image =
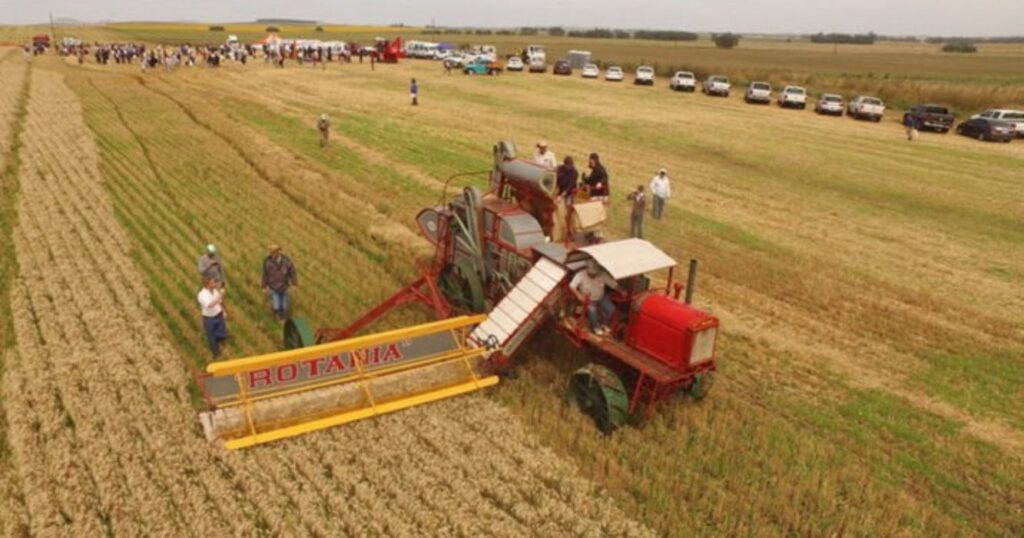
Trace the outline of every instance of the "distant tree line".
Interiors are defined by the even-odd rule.
[[[871,32],[864,34],[822,33],[818,33],[810,36],[810,41],[814,43],[841,44],[852,44],[871,45],[875,43],[878,37],[875,33]]]
[[[739,43],[741,37],[739,34],[727,33],[721,34],[712,34],[712,40],[718,48],[727,49],[735,48]]]
[[[960,43],[967,42],[972,43],[1019,44],[1024,43],[1024,36],[1005,36],[1001,37],[990,37],[986,38],[976,37],[929,37],[924,40],[928,43],[933,44]]]
[[[966,41],[953,41],[948,43],[947,43],[942,47],[941,51],[945,53],[977,53],[977,47],[973,43]]]
[[[638,39],[673,41],[696,41],[700,37],[697,33],[685,31],[668,31],[660,30],[656,31],[640,30],[633,33],[633,38]]]

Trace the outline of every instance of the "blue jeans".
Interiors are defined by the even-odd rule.
[[[286,289],[280,292],[270,289],[270,295],[273,312],[281,316],[285,316],[289,307],[289,297]]]
[[[608,323],[614,310],[614,305],[609,294],[605,294],[599,301],[588,303],[587,312],[591,330],[596,330]]]
[[[213,317],[203,317],[203,326],[209,348],[215,358],[219,356],[221,352],[220,345],[222,341],[227,339],[228,335],[226,321],[223,314]]]

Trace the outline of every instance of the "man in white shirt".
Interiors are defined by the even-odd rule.
[[[546,141],[542,140],[537,142],[537,152],[534,158],[534,163],[553,170],[557,167],[557,163],[555,155],[548,149],[548,145]]]
[[[197,300],[201,308],[203,326],[208,345],[215,361],[221,356],[223,343],[227,338],[228,334],[223,304],[225,296],[225,290],[221,288],[219,282],[214,278],[206,277],[204,281],[204,286],[197,295]]]
[[[653,204],[652,213],[654,218],[660,220],[663,214],[666,201],[671,195],[671,188],[669,179],[667,175],[667,169],[661,168],[651,181],[650,186],[650,190],[653,196]]]
[[[570,290],[576,298],[582,304],[589,298],[587,306],[587,313],[591,329],[595,334],[603,336],[609,334],[608,323],[614,310],[614,305],[606,288],[619,289],[617,282],[594,261],[588,260],[586,269],[578,272],[570,282]]]

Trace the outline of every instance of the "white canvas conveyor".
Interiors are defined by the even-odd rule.
[[[482,344],[487,343],[492,335],[498,347],[504,347],[510,340],[531,318],[537,308],[558,289],[560,283],[566,276],[568,270],[547,259],[542,257],[488,315],[488,319],[475,328],[472,334],[472,339]]]

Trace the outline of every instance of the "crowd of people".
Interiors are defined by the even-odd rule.
[[[197,265],[199,275],[203,284],[196,297],[200,307],[204,333],[213,359],[219,359],[224,352],[229,333],[227,323],[227,281],[225,264],[215,245],[208,244],[203,254],[199,257]],[[293,262],[283,251],[279,245],[272,245],[262,267],[261,287],[268,299],[270,308],[277,320],[282,322],[289,317],[291,304],[289,293],[290,288],[298,285],[297,271]]]
[[[576,168],[573,157],[567,155],[560,165],[556,165],[557,161],[554,153],[550,150],[546,141],[542,140],[537,142],[534,163],[556,171],[556,183],[555,194],[567,207],[571,207],[579,192],[584,191],[589,199],[601,200],[607,205],[610,201],[611,192],[609,175],[596,152],[589,155],[587,166],[589,173],[580,173]],[[663,217],[667,200],[671,197],[671,186],[667,168],[660,168],[648,185],[652,197],[651,212],[654,219],[659,220]],[[647,208],[647,195],[644,185],[638,185],[635,191],[629,193],[625,199],[631,203],[631,237],[643,238],[643,221]]]

